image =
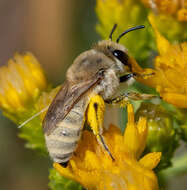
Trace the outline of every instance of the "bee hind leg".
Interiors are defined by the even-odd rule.
[[[98,143],[102,146],[104,150],[106,150],[109,155],[113,161],[115,160],[110,151],[106,143],[105,142],[103,135],[102,137],[103,127],[103,122],[105,109],[105,105],[104,101],[102,97],[98,95],[95,95],[95,96],[91,98],[88,106],[87,113],[87,121],[93,132],[97,139]]]
[[[108,153],[112,160],[113,161],[115,161],[115,159],[112,155],[108,147],[105,142],[104,137],[102,135],[98,135],[96,136],[98,141],[103,147],[107,152]]]

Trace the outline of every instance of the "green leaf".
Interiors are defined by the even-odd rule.
[[[25,145],[27,148],[34,149],[38,151],[43,154],[46,154],[47,152],[45,144],[45,141],[42,127],[41,122],[39,118],[35,118],[30,122],[28,123],[20,129],[20,132],[18,136],[23,139],[26,140],[26,145]]]
[[[50,180],[49,184],[48,184],[51,189],[54,190],[83,190],[83,187],[79,184],[69,179],[67,179],[62,176],[54,169],[50,169],[49,180]]]

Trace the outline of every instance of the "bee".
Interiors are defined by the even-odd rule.
[[[119,44],[120,39],[128,32],[139,29],[144,28],[142,25],[128,29],[117,38],[116,42],[112,41],[112,35],[118,25],[115,24],[109,36],[109,40],[100,41],[91,49],[80,54],[74,61],[67,71],[66,75],[66,79],[56,96],[50,105],[43,121],[43,127],[46,144],[49,154],[53,161],[58,163],[65,167],[66,167],[76,148],[81,135],[86,118],[85,115],[90,99],[95,95],[100,95],[107,104],[111,101],[118,100],[124,96],[114,98],[120,84],[124,82],[128,84],[130,80],[136,76],[136,74],[132,73],[131,60],[128,55],[127,50],[123,45]],[[99,134],[99,140],[100,142],[111,157],[114,160],[101,134]],[[94,104],[96,111],[98,105]],[[126,98],[130,94],[125,94]]]

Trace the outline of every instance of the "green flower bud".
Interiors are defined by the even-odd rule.
[[[171,164],[171,159],[173,155],[174,152],[178,146],[178,142],[179,140],[175,125],[177,125],[175,121],[172,117],[164,108],[159,105],[155,105],[151,103],[142,103],[140,107],[137,111],[136,114],[137,119],[141,116],[142,116],[146,117],[148,122],[148,129],[147,146],[145,152],[145,153],[150,152],[162,152],[162,156],[161,161],[157,169],[162,169],[170,166]]]
[[[173,116],[174,117],[175,117],[179,125],[179,127],[178,131],[180,134],[180,138],[186,142],[187,142],[187,119],[186,117],[187,113],[187,109],[173,108],[175,109],[169,110],[170,112]]]

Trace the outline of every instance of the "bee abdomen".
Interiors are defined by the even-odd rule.
[[[69,160],[71,157],[73,152],[65,154],[58,154],[53,156],[55,157],[54,161],[60,163],[66,163],[68,160],[69,162]]]
[[[63,164],[67,163],[69,161],[73,154],[77,146],[77,144],[80,138],[84,123],[84,115],[87,105],[87,98],[83,99],[77,103],[63,120],[57,123],[56,124],[57,127],[55,129],[51,134],[47,135],[45,135],[46,143],[49,153],[53,161]]]
[[[72,149],[72,147],[75,147],[77,143],[77,139],[76,141],[72,141],[71,143],[71,141],[67,142],[63,141],[65,142],[61,141],[55,140],[50,140],[50,142],[48,146],[48,148],[54,148],[52,149],[56,151],[54,152],[58,152],[58,150],[62,147],[64,147],[64,150],[62,151],[67,152]],[[61,149],[60,151],[62,152]],[[67,151],[66,150],[67,148]]]
[[[72,123],[66,122],[66,118],[64,121],[58,124],[58,128],[51,134],[49,136],[45,136],[46,138],[46,144],[49,151],[50,156],[52,157],[54,161],[60,163],[64,163],[68,161],[71,157],[77,146],[77,142],[79,141],[81,133],[83,122]]]

